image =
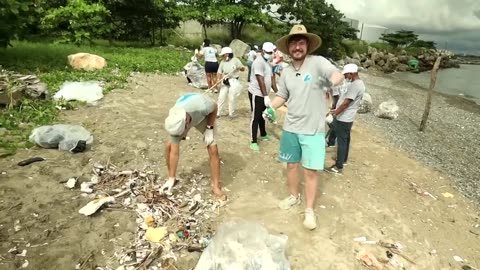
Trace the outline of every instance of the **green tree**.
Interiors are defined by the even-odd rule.
[[[266,25],[272,22],[272,17],[260,11],[268,6],[269,1],[263,0],[213,0],[209,1],[203,0],[184,0],[180,6],[185,19],[194,19],[200,22],[203,27],[204,36],[206,36],[206,28],[217,23],[223,23],[229,25],[230,29],[230,35],[232,39],[241,39],[243,31],[248,24]]]
[[[400,30],[393,33],[389,33],[383,34],[381,35],[380,40],[382,40],[390,44],[392,47],[397,48],[401,45],[403,47],[408,46],[418,40],[418,35],[413,32],[413,31],[404,30]]]
[[[92,42],[93,39],[100,37],[108,31],[108,28],[105,23],[105,20],[109,13],[109,11],[102,5],[97,3],[89,4],[84,0],[70,0],[67,5],[47,10],[45,17],[42,20],[42,25],[44,29],[52,32],[53,33],[59,32],[62,38],[61,42],[73,43],[79,45],[86,41]]]
[[[290,25],[299,22],[305,26],[309,32],[317,34],[322,38],[323,45],[316,53],[326,54],[329,48],[331,48],[334,54],[338,57],[345,54],[345,45],[342,43],[343,39],[357,39],[356,34],[358,30],[354,29],[346,22],[342,21],[345,16],[331,4],[327,4],[325,0],[277,0],[273,3],[280,5],[276,12],[280,15],[279,19]]]
[[[175,1],[161,0],[102,0],[101,3],[105,5],[110,12],[108,19],[111,31],[109,39],[132,40],[138,40],[146,38],[150,40],[151,45],[155,45],[157,37],[156,34],[160,29],[160,42],[163,43],[163,39],[162,30],[177,27],[181,18],[177,10],[177,5]]]
[[[28,20],[29,11],[34,8],[34,1],[20,0],[0,0],[0,47],[4,47],[11,46],[10,40],[16,36],[26,24]]]
[[[433,41],[431,41],[417,40],[410,44],[410,47],[420,48],[424,47],[422,48],[432,49],[436,49],[436,43]]]

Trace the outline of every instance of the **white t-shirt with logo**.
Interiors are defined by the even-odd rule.
[[[217,51],[215,48],[211,47],[205,47],[201,50],[201,54],[204,56],[205,62],[217,62],[217,60],[216,55]]]

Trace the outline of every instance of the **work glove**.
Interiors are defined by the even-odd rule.
[[[169,177],[169,178],[163,186],[159,189],[160,194],[167,193],[165,194],[170,194],[172,189],[175,184],[176,179],[173,177]]]
[[[276,114],[274,109],[270,107],[266,107],[268,108],[262,113],[263,118],[266,120],[267,120],[272,123],[276,123]]]
[[[199,50],[197,49],[195,49],[195,54],[198,54],[199,52]]]
[[[206,129],[204,133],[204,141],[207,145],[211,145],[214,141],[214,130],[212,129]]]
[[[271,101],[268,95],[266,96],[264,96],[264,104],[267,108],[270,107],[271,103]]]

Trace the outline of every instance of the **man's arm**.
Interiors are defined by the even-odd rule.
[[[274,99],[271,104],[271,107],[275,110],[280,107],[284,105],[286,101],[286,99],[277,95]]]
[[[343,103],[337,108],[334,111],[334,115],[338,115],[344,112],[344,111],[350,104],[353,100],[351,99],[345,99]]]
[[[167,166],[169,179],[175,179],[176,177],[176,172],[178,164],[179,158],[179,143],[174,143],[168,142],[166,145],[166,149],[165,153],[167,158]]]
[[[340,71],[336,70],[333,72],[332,73],[330,77],[330,80],[332,83],[333,84],[332,87],[337,86],[343,82],[344,78],[344,76]]]
[[[267,96],[267,94],[264,78],[262,75],[255,74],[257,75],[255,75],[259,85],[261,91],[263,96]]]
[[[273,74],[271,79],[272,85],[272,87],[275,93],[279,92],[278,91],[278,89],[276,83],[276,78],[275,74]]]
[[[214,110],[209,114],[208,113],[207,120],[207,125],[210,126],[214,126],[214,125],[216,118],[218,110],[218,106],[215,102],[214,106]]]
[[[332,97],[333,101],[332,109],[335,109],[339,99],[339,95],[335,95]]]

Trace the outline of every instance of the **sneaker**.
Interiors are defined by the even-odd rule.
[[[305,210],[305,215],[303,224],[306,229],[311,230],[315,229],[316,227],[316,218],[313,209],[309,208],[308,208],[306,209]]]
[[[324,170],[327,172],[335,174],[341,174],[339,175],[343,174],[343,169],[341,169],[337,168],[334,164],[334,166],[332,166]]]
[[[259,152],[260,150],[258,143],[251,143],[250,145],[250,149],[254,151],[255,152]]]
[[[264,136],[261,136],[261,139],[264,141],[269,141],[270,140],[270,136],[268,135]]]
[[[300,194],[296,197],[292,195],[291,195],[283,200],[279,203],[279,208],[286,210],[292,207],[301,203],[301,201]]]

